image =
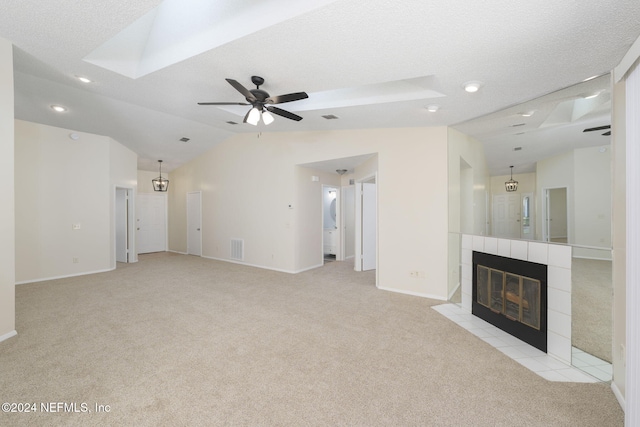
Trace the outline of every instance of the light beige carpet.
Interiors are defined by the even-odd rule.
[[[355,273],[347,262],[333,262],[312,271],[291,275],[181,255],[161,253],[141,256],[138,264],[125,265],[113,272],[17,286],[17,336],[0,344],[0,393],[2,402],[85,402],[92,410],[96,403],[110,406],[110,413],[0,414],[0,426],[78,425],[177,426],[189,425],[314,426],[354,425],[359,426],[622,426],[624,415],[607,384],[549,383],[429,308],[439,301],[376,290],[373,273]]]
[[[572,263],[572,345],[603,360],[612,362],[612,336],[613,332],[612,315],[613,298],[612,293],[612,278],[611,261],[573,258]]]

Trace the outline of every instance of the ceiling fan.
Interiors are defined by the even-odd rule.
[[[271,96],[265,91],[259,88],[264,82],[264,78],[257,76],[251,76],[252,83],[256,85],[256,89],[247,89],[235,80],[227,78],[226,81],[245,97],[247,103],[237,102],[201,102],[197,105],[251,105],[252,107],[245,116],[243,122],[256,126],[261,118],[266,125],[272,123],[274,119],[271,113],[293,120],[298,121],[302,120],[302,117],[288,111],[273,106],[268,104],[278,104],[300,100],[308,98],[307,92],[299,92],[276,96]]]
[[[602,126],[584,129],[583,132],[599,131],[601,130],[610,129],[611,126],[609,125],[604,125],[606,126]],[[611,135],[611,131],[610,130],[602,134],[603,136],[607,136]]]

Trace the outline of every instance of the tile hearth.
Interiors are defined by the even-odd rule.
[[[431,307],[435,310],[514,360],[540,376],[550,381],[565,382],[580,382],[587,383],[606,382],[611,380],[612,372],[610,364],[585,353],[573,347],[572,352],[573,362],[579,369],[555,358],[512,336],[496,327],[473,315],[456,304],[447,303]]]

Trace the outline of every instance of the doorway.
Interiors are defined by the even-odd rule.
[[[322,188],[323,247],[323,263],[330,262],[340,258],[340,244],[341,238],[340,234],[341,224],[339,191],[336,187],[323,185]]]
[[[130,257],[132,244],[131,240],[133,223],[133,210],[131,200],[134,189],[128,188],[115,187],[115,261],[122,263],[135,262],[135,257]]]
[[[355,238],[356,242],[355,247],[356,250],[354,267],[356,271],[366,271],[376,269],[377,265],[377,184],[376,175],[357,182],[355,189],[356,193],[355,202],[356,213],[355,217],[356,221],[355,230],[356,234]]]
[[[137,195],[136,204],[136,212],[137,218],[136,225],[138,254],[167,251],[167,204],[166,193],[158,194],[151,193],[143,194],[141,193]]]
[[[202,216],[201,213],[201,191],[191,192],[187,193],[187,254],[197,256],[201,256],[202,252],[201,221]]]
[[[520,195],[516,193],[508,193],[504,194],[497,194],[493,196],[493,225],[492,230],[495,237],[514,239],[519,239],[521,234],[520,217]]]
[[[543,201],[543,207],[542,211],[543,215],[543,240],[548,242],[559,243],[569,243],[567,187],[560,188],[550,188],[544,190]]]

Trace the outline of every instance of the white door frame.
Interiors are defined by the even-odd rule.
[[[357,271],[362,271],[362,190],[362,184],[374,180],[376,187],[376,248],[375,252],[376,262],[376,286],[378,286],[379,249],[378,226],[379,217],[378,212],[378,195],[377,197],[378,182],[377,171],[376,173],[366,176],[355,181],[356,202],[355,211],[355,254],[354,269]]]
[[[566,186],[561,186],[559,187],[546,187],[542,189],[542,205],[541,209],[542,215],[541,223],[542,229],[542,241],[546,242],[550,242],[550,225],[548,219],[550,215],[549,190],[564,189],[566,190],[566,201],[567,243],[571,242],[571,228],[572,222],[570,221],[571,215],[571,209],[569,201],[570,199],[570,189]]]
[[[134,189],[131,187],[126,187],[115,185],[113,191],[113,218],[112,222],[113,226],[113,261],[113,268],[116,268],[117,250],[117,243],[116,206],[117,190],[125,190],[127,199],[127,225],[126,229],[127,263],[137,262],[137,253],[135,247],[135,204]]]
[[[331,189],[336,191],[336,228],[335,230],[338,234],[335,241],[336,245],[336,260],[342,260],[342,250],[341,246],[342,234],[341,227],[342,223],[341,212],[341,189],[339,185],[322,184],[321,189],[321,224],[320,224],[322,232],[321,247],[321,260],[320,264],[324,264],[324,195],[326,189]]]
[[[200,222],[198,231],[200,232],[199,256],[203,257],[202,256],[202,191],[198,190],[198,191],[187,192],[186,198],[187,198],[186,204],[187,208],[187,222],[186,220],[187,226],[187,246],[186,250],[187,254],[191,254],[189,249],[191,246],[189,240],[190,233],[189,230],[189,194],[197,194],[199,197],[199,206],[200,210],[199,214]]]

